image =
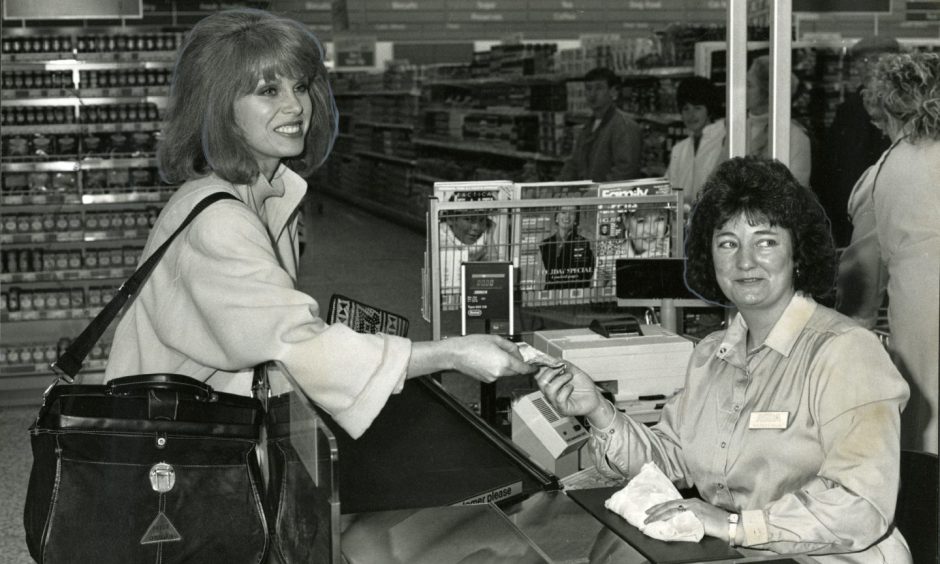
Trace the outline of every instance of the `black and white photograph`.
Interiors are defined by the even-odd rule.
[[[934,0],[230,0],[0,0],[0,564],[937,564],[940,560],[938,424],[940,413],[940,3]]]

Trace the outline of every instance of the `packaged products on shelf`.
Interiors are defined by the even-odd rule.
[[[3,148],[3,156],[16,157],[21,157],[29,155],[30,151],[28,138],[22,135],[16,134],[9,136],[4,136],[2,144]]]

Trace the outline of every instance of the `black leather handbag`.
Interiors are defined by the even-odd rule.
[[[209,204],[232,195],[218,192],[201,201],[174,233],[123,285],[117,294],[53,366],[69,384],[56,383],[47,390],[36,421],[30,428],[33,459],[24,514],[27,542],[31,556],[39,563],[172,563],[191,562],[262,563],[269,545],[264,499],[264,487],[257,452],[265,414],[261,400],[218,392],[196,379],[174,374],[143,374],[114,379],[103,385],[70,384],[91,348],[130,297],[134,295],[175,237]]]

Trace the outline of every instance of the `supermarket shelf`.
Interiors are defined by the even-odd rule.
[[[472,77],[453,79],[441,79],[424,81],[422,86],[471,86],[493,84],[541,84],[565,82],[569,80],[580,80],[584,75],[556,73],[550,73],[548,74],[526,75],[508,75],[481,77]]]
[[[46,310],[31,310],[9,311],[0,313],[0,322],[7,323],[25,321],[54,320],[85,319],[93,319],[103,308],[97,307],[95,308],[77,308]]]
[[[374,202],[373,200],[352,195],[341,189],[337,190],[325,184],[321,189],[326,193],[334,197],[352,204],[360,208],[389,220],[400,224],[423,234],[426,228],[425,223],[424,211],[422,210],[421,215],[409,213],[400,208],[397,208]]]
[[[11,163],[5,162],[0,165],[0,171],[5,172],[72,172],[82,170],[91,170],[152,167],[156,166],[156,159],[152,157],[132,158],[115,158],[111,159],[90,157],[79,160],[73,160],[38,162],[25,162]]]
[[[412,89],[390,90],[360,90],[338,91],[334,91],[333,94],[336,97],[352,97],[375,96],[420,96],[420,90],[416,88]]]
[[[168,87],[146,86],[139,87],[122,87],[86,89],[82,90],[64,89],[3,90],[0,96],[0,104],[4,107],[44,106],[71,105],[80,102],[84,105],[109,103],[158,102],[167,97]]]
[[[75,211],[94,206],[116,204],[122,204],[126,205],[162,203],[167,201],[172,195],[174,188],[165,190],[145,191],[135,191],[112,194],[86,194],[80,197],[76,194],[35,194],[3,196],[0,200],[3,206],[13,206],[18,208],[14,212],[40,211],[51,205],[55,205],[57,211]],[[112,188],[119,191],[121,188]]]
[[[74,193],[54,193],[50,194],[37,194],[5,195],[0,198],[0,203],[4,206],[22,206],[71,205],[80,204],[81,200],[78,194]]]
[[[432,184],[438,182],[446,182],[446,180],[441,178],[421,173],[412,173],[412,179],[418,181]]]
[[[48,233],[0,234],[0,243],[5,244],[67,243],[103,241],[115,241],[146,240],[149,233],[149,228],[118,230],[96,231],[69,231],[54,233]]]
[[[0,283],[7,284],[20,284],[38,282],[61,282],[78,280],[82,281],[87,280],[122,280],[130,277],[136,269],[132,266],[125,267],[81,269],[41,272],[5,273],[0,273]]]
[[[3,127],[5,135],[42,133],[47,134],[129,132],[148,131],[156,131],[161,129],[162,123],[153,121],[144,121],[142,122],[106,123],[89,124],[83,123],[51,124],[39,125],[7,125]]]
[[[549,162],[563,162],[564,158],[556,156],[532,152],[519,151],[509,148],[490,143],[464,141],[460,140],[447,140],[425,137],[415,137],[412,141],[416,145],[433,147],[470,152],[474,152],[530,160]]]
[[[24,63],[31,65],[41,64],[47,69],[76,68],[86,63],[133,63],[133,68],[140,68],[141,64],[158,62],[173,63],[176,57],[176,51],[148,51],[138,52],[127,52],[73,53],[70,52],[56,53],[41,52],[37,53],[21,53],[0,55],[0,63],[10,64],[9,70],[13,70],[13,64]]]
[[[409,131],[414,131],[414,125],[410,123],[403,123],[381,122],[362,120],[364,121],[357,121],[356,124],[375,128],[390,129],[399,129]]]
[[[48,363],[43,362],[39,363],[34,363],[10,364],[2,366],[3,379],[0,381],[5,382],[7,378],[47,376],[51,378],[55,376]],[[104,371],[106,364],[106,360],[101,359],[97,360],[89,360],[84,363],[82,367],[82,373],[95,372],[99,372]]]
[[[412,167],[416,165],[416,161],[412,159],[409,159],[386,154],[368,151],[355,151],[354,154],[368,158],[380,160]]]

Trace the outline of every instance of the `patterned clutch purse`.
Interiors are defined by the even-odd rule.
[[[366,304],[351,298],[337,294],[331,296],[326,322],[331,323],[341,323],[360,333],[378,333],[406,337],[409,327],[409,322],[407,318]]]

